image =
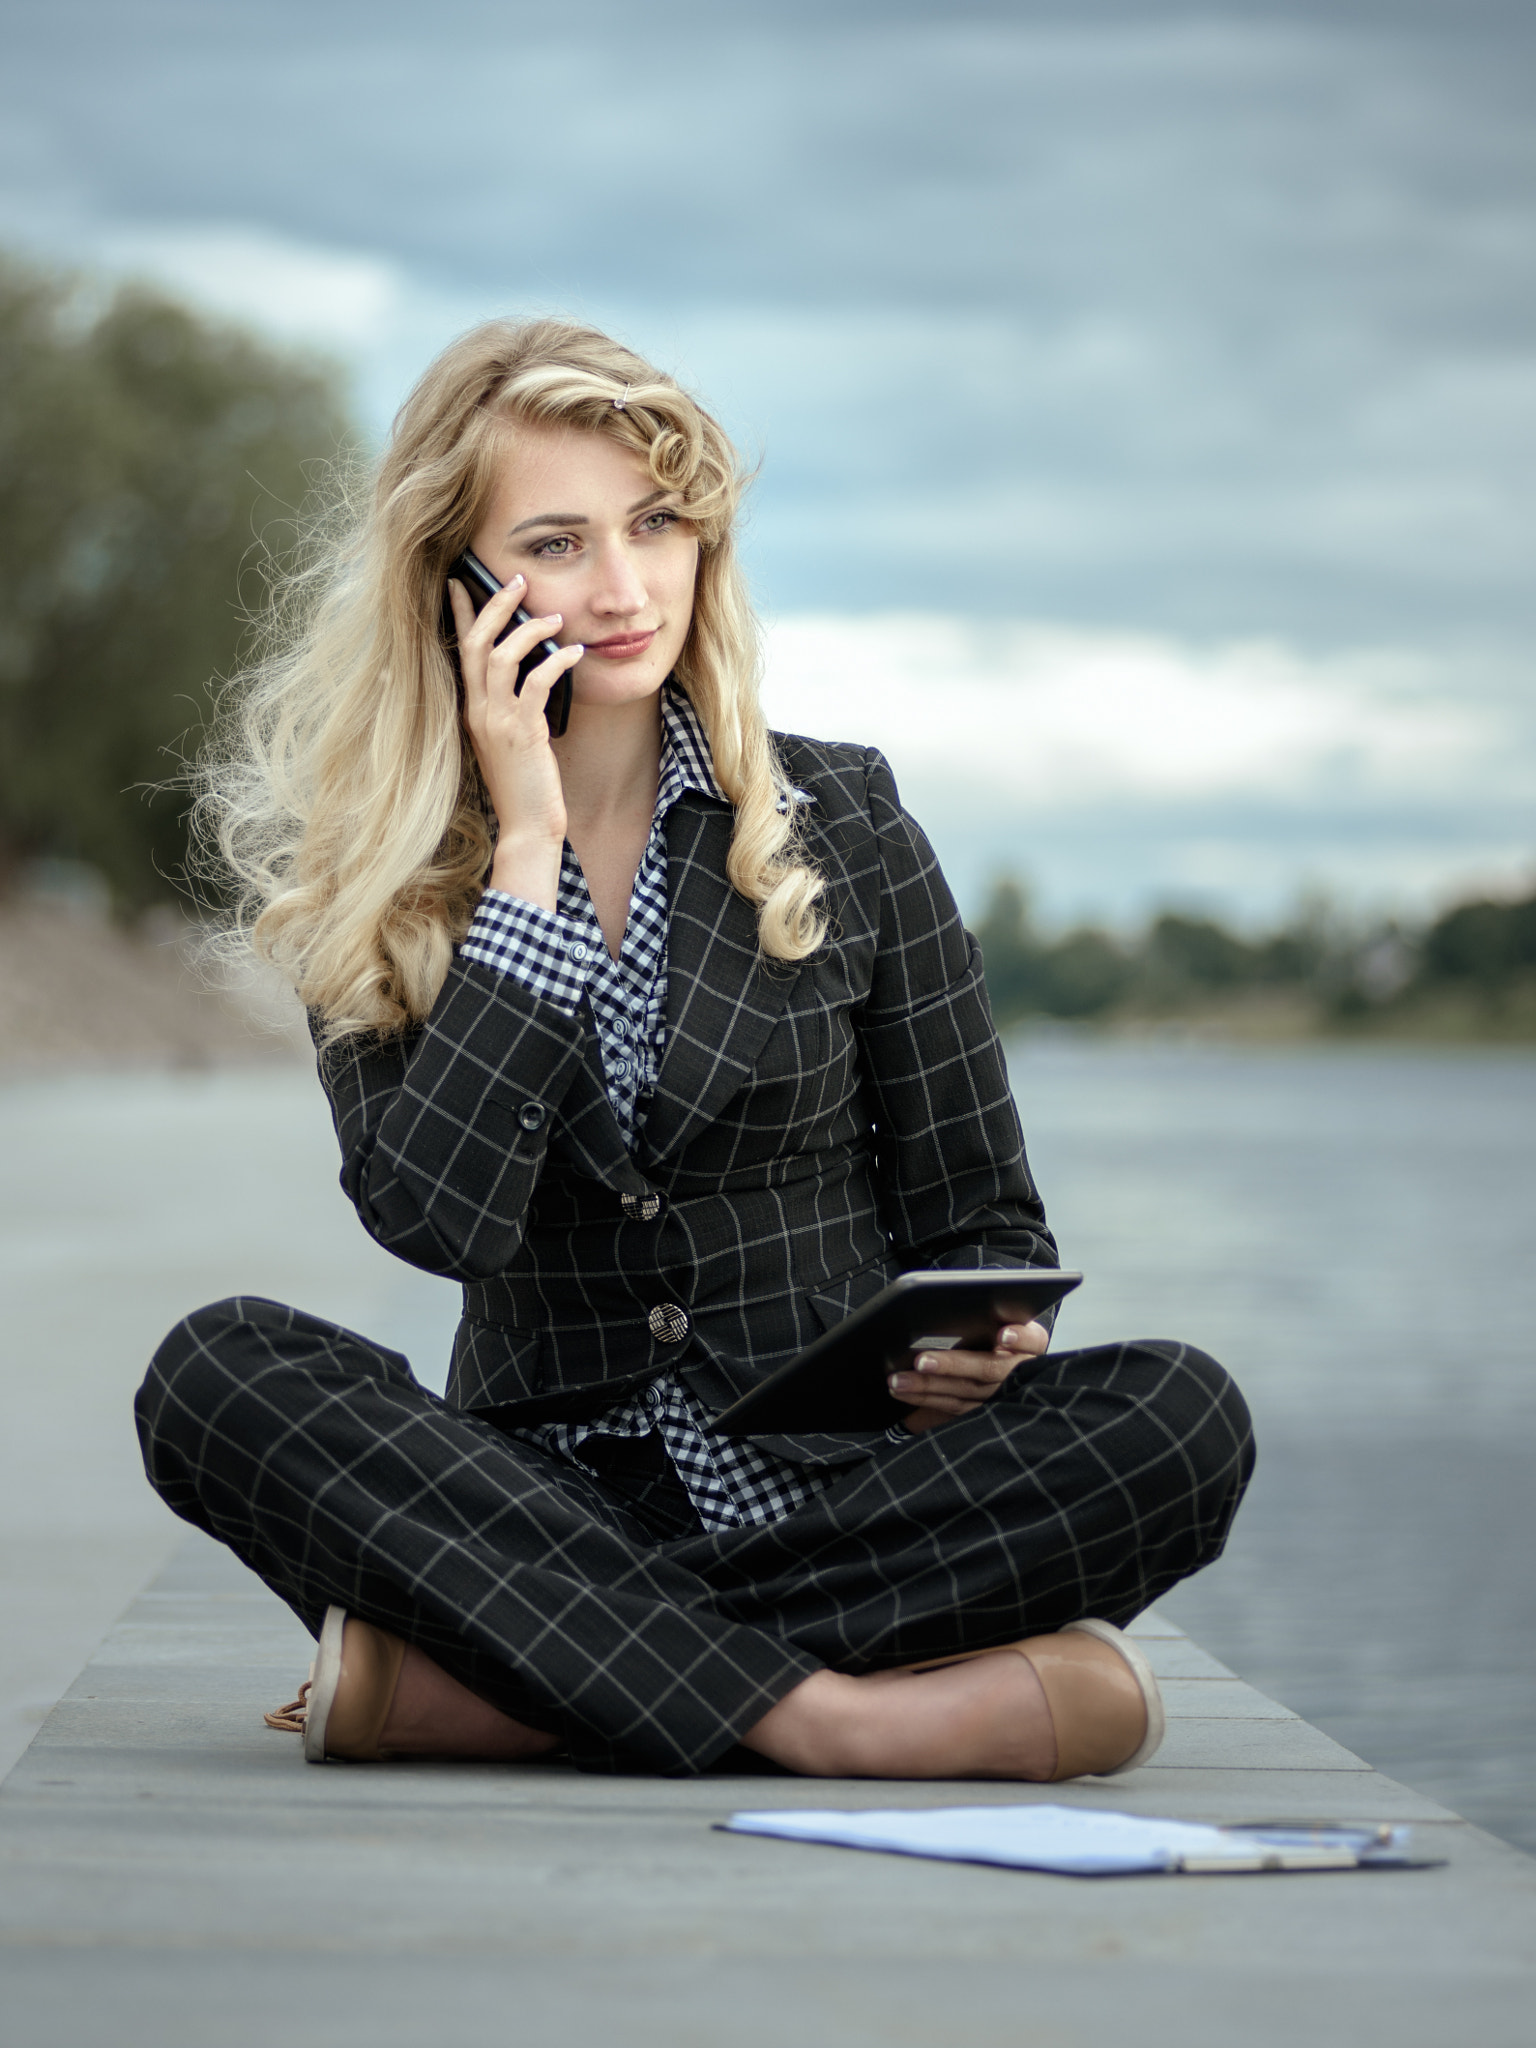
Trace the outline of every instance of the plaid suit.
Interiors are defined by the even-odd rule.
[[[758,956],[754,912],[725,882],[730,808],[691,792],[668,813],[668,1033],[653,1100],[633,1155],[623,1147],[588,1021],[559,1014],[508,977],[459,961],[423,1029],[390,1041],[349,1041],[321,1059],[343,1153],[343,1182],[370,1232],[391,1251],[466,1285],[446,1403],[423,1393],[392,1353],[273,1303],[221,1304],[187,1320],[163,1345],[139,1403],[150,1476],[176,1509],[233,1544],[312,1624],[332,1599],[408,1636],[519,1718],[561,1730],[581,1762],[698,1770],[818,1664],[858,1670],[1052,1626],[1089,1611],[1124,1618],[1218,1551],[1251,1463],[1245,1410],[1219,1366],[1180,1345],[1121,1346],[1063,1356],[1013,1379],[984,1411],[897,1446],[875,1437],[763,1437],[765,1449],[846,1472],[814,1500],[767,1527],[695,1533],[654,1485],[586,1474],[503,1434],[508,1426],[602,1409],[662,1371],[675,1370],[717,1411],[905,1268],[1055,1263],[971,941],[921,833],[901,809],[887,766],[873,751],[780,739],[786,772],[814,801],[801,816],[809,851],[828,880],[829,942],[798,968]]]

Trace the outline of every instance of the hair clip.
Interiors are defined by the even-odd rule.
[[[622,395],[618,398],[612,401],[613,409],[621,411],[626,409],[628,393],[631,385],[626,381]]]

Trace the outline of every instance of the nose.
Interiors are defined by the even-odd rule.
[[[630,550],[621,542],[615,542],[601,551],[598,573],[590,601],[592,613],[603,618],[622,619],[635,617],[644,610],[648,602],[648,591]]]

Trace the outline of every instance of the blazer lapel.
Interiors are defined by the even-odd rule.
[[[791,964],[764,961],[758,953],[756,911],[727,882],[725,866],[734,815],[712,800],[689,794],[679,799],[668,812],[668,980],[665,1042],[654,1098],[643,1129],[642,1151],[654,1159],[676,1156],[701,1129],[711,1123],[749,1078],[758,1054],[781,1015],[800,971]]]

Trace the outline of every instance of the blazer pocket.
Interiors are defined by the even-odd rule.
[[[806,1297],[823,1330],[831,1330],[885,1287],[896,1275],[896,1268],[883,1261],[872,1261],[808,1290]]]
[[[455,1334],[446,1398],[451,1407],[476,1410],[506,1406],[538,1396],[544,1389],[543,1351],[545,1340],[541,1332],[522,1330],[467,1315],[462,1318]]]

